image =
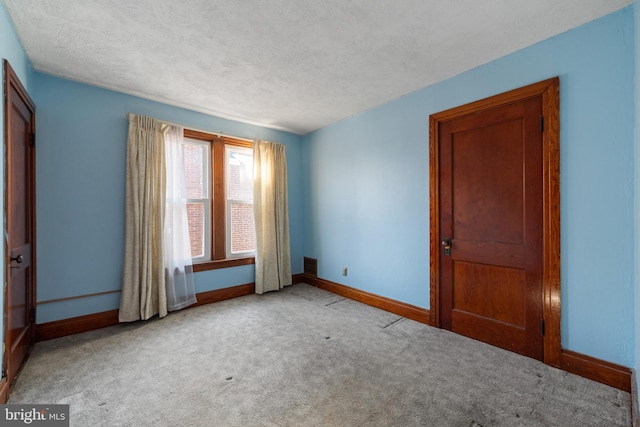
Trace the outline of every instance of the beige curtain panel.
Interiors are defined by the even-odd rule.
[[[280,289],[292,283],[291,271],[287,185],[286,148],[283,144],[263,141],[255,141],[253,152],[254,176],[254,211],[256,236],[255,279],[255,292],[259,294],[266,292]]]
[[[153,118],[129,114],[126,189],[126,211],[125,216],[126,226],[123,283],[119,315],[120,322],[126,322],[149,319],[158,313],[161,318],[167,315],[167,306],[163,257],[163,229],[165,210],[165,169],[163,124]]]

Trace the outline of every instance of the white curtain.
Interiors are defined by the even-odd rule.
[[[254,212],[256,237],[255,276],[255,290],[257,294],[280,289],[291,284],[292,280],[291,272],[287,185],[286,148],[283,144],[263,141],[255,141],[253,152],[254,176]]]
[[[120,323],[148,319],[157,314],[162,318],[169,312],[195,303],[195,292],[193,283],[188,226],[186,213],[182,151],[182,128],[166,125],[152,118],[129,114],[129,126],[127,156],[124,271],[119,316]]]
[[[166,185],[166,199],[164,235],[164,256],[165,278],[168,311],[175,311],[196,303],[187,212],[183,149],[183,127],[169,126],[165,133]]]

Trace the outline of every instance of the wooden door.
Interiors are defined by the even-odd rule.
[[[440,325],[444,328],[539,360],[543,359],[542,323],[543,319],[542,254],[543,203],[542,176],[542,96],[537,96],[464,116],[442,123],[439,130],[440,198]]]
[[[6,181],[5,206],[7,242],[5,248],[5,271],[7,282],[5,293],[5,342],[4,373],[7,377],[9,388],[14,384],[17,375],[33,347],[35,335],[35,241],[35,208],[34,203],[35,185],[35,154],[34,150],[35,132],[35,108],[27,93],[6,60],[5,63],[5,125]]]

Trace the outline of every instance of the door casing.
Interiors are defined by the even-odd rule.
[[[514,102],[537,96],[542,96],[543,131],[542,135],[543,219],[542,242],[543,254],[542,259],[543,317],[545,324],[545,333],[543,339],[544,363],[560,368],[561,358],[560,316],[561,311],[560,292],[560,201],[559,78],[555,77],[498,95],[430,115],[429,153],[430,187],[430,321],[433,326],[440,327],[440,259],[441,253],[439,232],[440,228],[440,205],[439,200],[440,174],[438,144],[440,123]]]

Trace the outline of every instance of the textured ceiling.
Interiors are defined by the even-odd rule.
[[[232,0],[3,0],[21,41],[36,70],[214,115],[304,134],[457,74],[577,26],[630,4],[631,0]]]

